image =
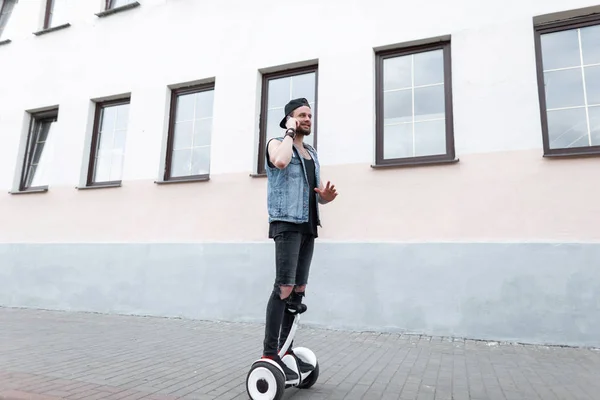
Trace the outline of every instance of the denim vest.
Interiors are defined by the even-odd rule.
[[[299,153],[295,145],[292,147],[292,156],[287,168],[281,169],[270,166],[267,159],[265,165],[268,179],[267,186],[267,193],[269,222],[276,221],[284,221],[296,223],[301,223],[308,222],[309,216],[309,188],[304,159]],[[320,187],[320,167],[315,149],[308,144],[304,144],[315,164],[316,186]],[[320,227],[319,206],[319,195],[313,192],[316,196],[317,219],[317,223]],[[273,138],[282,142],[283,137]]]

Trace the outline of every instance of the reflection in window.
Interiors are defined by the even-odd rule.
[[[50,169],[54,152],[53,147],[54,132],[53,129],[58,117],[58,109],[31,115],[31,122],[27,140],[27,144],[20,190],[24,191],[41,187],[48,186],[50,179]]]
[[[409,160],[421,157],[449,158],[454,156],[448,151],[448,139],[447,116],[450,106],[447,102],[446,64],[445,62],[449,44],[426,47],[415,50],[392,51],[378,55],[378,101],[377,136],[378,145],[377,163],[382,164]]]
[[[543,89],[547,126],[547,145],[549,150],[562,149],[588,148],[594,146],[600,146],[598,112],[600,108],[600,25],[595,25],[556,31],[556,29],[541,33],[540,40],[542,59]]]
[[[100,103],[97,106],[97,110],[91,158],[91,163],[90,174],[88,180],[88,184],[107,184],[120,182],[122,178],[124,157],[129,115],[129,99]]]
[[[0,0],[0,39],[2,38],[2,34],[5,28],[12,13],[13,8],[16,3],[16,0]]]
[[[202,177],[207,177],[210,173],[210,158],[213,112],[214,84],[174,90],[172,95],[171,116],[169,131],[169,140],[165,180],[179,180]]]

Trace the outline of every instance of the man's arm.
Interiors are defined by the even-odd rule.
[[[293,138],[286,134],[283,141],[275,140],[270,141],[267,149],[269,154],[269,160],[277,169],[283,169],[287,167],[291,159],[293,151]],[[285,126],[289,129],[297,129],[298,125],[298,121],[294,118],[288,118]]]
[[[279,169],[283,169],[286,168],[290,161],[292,156],[293,140],[291,137],[286,135],[282,141],[276,140],[270,140],[268,147],[269,159],[274,166]]]
[[[321,181],[320,183],[320,187],[315,189],[318,195],[318,202],[323,205],[328,203],[332,201],[336,198],[338,194],[335,188],[335,185],[330,185],[330,181],[327,181],[327,185],[325,187]]]

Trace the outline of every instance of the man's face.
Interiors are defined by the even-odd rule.
[[[310,107],[306,106],[298,107],[292,114],[292,118],[293,117],[298,120],[299,126],[296,131],[301,134],[306,136],[310,135],[311,131],[312,123],[312,113]]]

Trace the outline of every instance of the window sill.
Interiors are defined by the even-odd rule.
[[[22,190],[14,191],[9,192],[9,194],[18,195],[27,194],[44,193],[48,192],[48,186],[41,186],[39,187],[34,187]]]
[[[210,180],[210,176],[208,175],[199,175],[197,176],[188,177],[182,178],[174,178],[167,180],[159,180],[153,182],[158,185],[181,184],[186,183],[205,182]]]
[[[10,39],[6,39],[1,41],[0,42],[0,46],[2,45],[6,45],[12,42]]]
[[[75,189],[82,190],[104,189],[106,188],[117,188],[122,186],[120,182],[111,182],[109,183],[103,183],[93,184],[89,186],[77,187]]]
[[[455,164],[459,162],[458,158],[453,159],[445,160],[426,160],[416,161],[396,162],[392,163],[384,164],[371,165],[371,168],[376,169],[405,168],[424,166],[431,166],[451,164]]]
[[[67,28],[71,26],[70,23],[65,23],[67,24],[64,24],[49,28],[38,31],[33,33],[35,36],[39,36],[52,32],[60,30]]]
[[[95,14],[96,16],[100,18],[104,17],[118,13],[132,9],[140,6],[140,4],[137,0],[136,2],[123,6],[100,12]]]
[[[583,158],[587,158],[600,157],[600,150],[596,150],[592,151],[583,151],[567,153],[552,153],[543,155],[544,158],[553,159],[560,159]]]

